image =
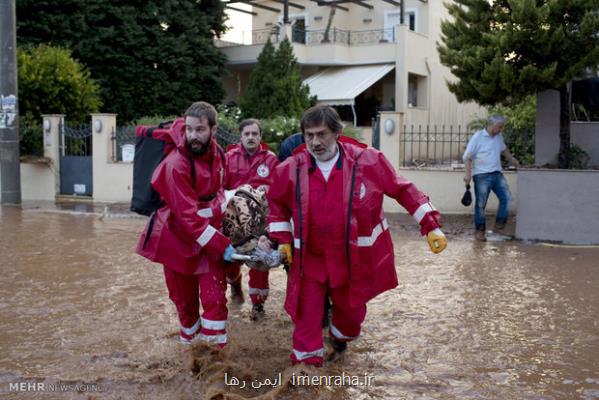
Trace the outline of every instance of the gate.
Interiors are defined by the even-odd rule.
[[[60,193],[67,195],[75,195],[92,196],[93,192],[92,163],[92,131],[90,126],[74,127],[67,126],[60,123],[59,128],[60,154]]]

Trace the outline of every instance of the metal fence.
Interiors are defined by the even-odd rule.
[[[111,158],[113,162],[123,162],[123,146],[130,145],[134,145],[136,141],[135,134],[135,126],[125,126],[123,127],[116,127],[116,131],[114,128],[111,133]],[[124,148],[128,150],[131,148],[129,147]]]
[[[92,131],[90,125],[68,125],[60,123],[59,127],[60,137],[61,142],[60,147],[61,156],[92,156]]]
[[[344,30],[336,28],[328,30],[306,30],[294,29],[292,37],[294,42],[309,45],[318,45],[332,43],[343,44],[349,46],[364,45],[380,43],[391,43],[395,41],[394,33],[394,29],[384,29],[357,31]]]
[[[460,126],[422,126],[403,126],[403,132],[400,136],[400,158],[402,167],[424,167],[459,168],[463,167],[462,157],[469,140],[475,132]],[[513,156],[517,158],[523,165],[530,165],[534,163],[534,131],[512,129],[508,127],[503,132],[504,139]]]

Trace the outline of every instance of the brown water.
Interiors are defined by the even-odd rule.
[[[0,394],[5,398],[53,398],[238,399],[248,398],[311,399],[599,399],[599,248],[556,248],[510,241],[475,242],[464,234],[450,235],[450,245],[442,255],[433,255],[413,229],[404,230],[401,219],[391,218],[400,285],[369,303],[361,339],[351,344],[345,359],[325,366],[317,374],[332,376],[331,386],[289,385],[289,378],[302,374],[302,368],[289,368],[292,323],[282,309],[285,275],[281,269],[273,271],[266,319],[257,323],[249,322],[250,305],[230,306],[230,345],[222,353],[200,347],[186,351],[176,342],[178,325],[174,307],[168,300],[161,269],[132,252],[145,220],[69,212],[4,207],[0,209]],[[334,377],[343,373],[365,382],[364,375],[371,376],[372,385],[335,385]],[[47,385],[38,391],[14,392],[16,382]],[[267,379],[276,379],[281,372],[282,383],[259,387]],[[52,385],[73,385],[64,392],[51,392]],[[461,232],[459,224],[446,228],[447,232]]]

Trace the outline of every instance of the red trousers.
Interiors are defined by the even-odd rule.
[[[293,321],[295,325],[293,336],[293,351],[290,357],[293,363],[302,363],[322,366],[324,354],[322,327],[325,297],[328,293],[332,302],[332,320],[329,331],[330,336],[339,341],[351,341],[359,336],[362,323],[366,315],[366,304],[353,308],[349,306],[348,285],[330,288],[328,282],[322,283],[304,274],[301,283],[297,317]]]
[[[226,325],[228,314],[226,303],[226,285],[225,270],[221,261],[211,261],[209,265],[209,272],[197,275],[184,275],[164,266],[164,275],[170,298],[176,306],[180,322],[180,337],[182,342],[188,342],[193,339],[197,339],[216,344],[222,347],[227,344]],[[203,311],[201,319],[199,313],[200,300],[202,305]]]
[[[269,292],[269,271],[261,271],[250,268],[249,275],[249,280],[248,284],[249,288],[249,294],[253,305],[254,304],[263,304],[267,299]],[[241,278],[242,276],[240,266],[241,268],[241,263],[227,264],[226,274],[228,282],[232,284],[241,284]]]

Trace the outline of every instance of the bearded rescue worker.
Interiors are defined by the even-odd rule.
[[[180,322],[180,342],[188,345],[197,339],[224,347],[227,342],[226,327],[228,312],[226,305],[226,280],[223,260],[230,261],[234,250],[229,241],[220,231],[222,223],[225,198],[222,183],[224,172],[224,152],[215,141],[217,113],[213,106],[204,102],[195,102],[186,110],[183,120],[176,120],[171,129],[172,138],[177,148],[169,153],[153,173],[151,184],[163,201],[163,206],[157,210],[142,234],[137,247],[138,254],[163,265],[166,284],[170,298],[176,306]],[[201,299],[203,314],[199,316],[199,303]]]
[[[289,271],[285,308],[294,322],[292,362],[322,366],[325,355],[322,333],[322,325],[324,297],[328,290],[333,306],[328,342],[331,348],[326,355],[327,361],[339,358],[346,349],[348,342],[358,337],[366,312],[366,303],[379,294],[397,286],[398,281],[395,269],[393,245],[387,222],[382,211],[383,195],[391,196],[414,217],[434,254],[443,251],[448,243],[440,228],[440,215],[429,202],[429,198],[397,173],[381,152],[371,147],[362,147],[338,141],[343,129],[339,116],[331,106],[322,105],[310,108],[304,114],[300,124],[307,148],[298,152],[277,167],[267,196],[270,209],[268,220],[269,237],[279,242],[279,250],[292,265]]]
[[[266,144],[261,143],[262,135],[262,128],[260,122],[255,119],[246,119],[239,124],[240,137],[240,143],[230,146],[226,154],[227,163],[224,186],[225,190],[235,189],[244,184],[248,184],[255,189],[262,187],[265,191],[272,180],[272,172],[279,162],[275,154],[271,152]],[[249,275],[249,293],[252,304],[251,320],[261,319],[264,315],[263,305],[267,298],[269,291],[269,272],[250,268]],[[240,263],[234,263],[227,266],[227,280],[231,286],[233,300],[239,303],[243,303],[243,294],[241,286],[241,276]]]

